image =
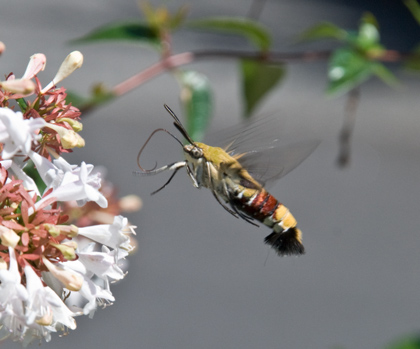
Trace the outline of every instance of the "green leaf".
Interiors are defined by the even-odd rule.
[[[193,71],[182,71],[178,76],[181,86],[181,100],[186,117],[187,122],[186,127],[188,133],[193,140],[198,141],[202,140],[212,115],[212,96],[210,84],[206,76],[200,73]]]
[[[43,181],[41,177],[32,160],[28,160],[23,169],[23,170],[29,177],[33,179],[38,189],[41,194],[45,191],[46,187],[46,185]]]
[[[420,72],[420,55],[417,56],[408,58],[404,65],[405,68],[413,71]]]
[[[26,111],[27,107],[27,103],[25,99],[23,98],[19,98],[17,99],[16,100],[16,101],[20,108],[23,114]]]
[[[323,22],[316,25],[306,30],[301,34],[299,39],[302,41],[307,41],[325,39],[336,39],[342,41],[347,39],[348,33],[347,31],[329,22]]]
[[[417,22],[420,24],[420,5],[417,0],[405,0],[404,2],[407,7],[410,11]]]
[[[285,75],[285,68],[281,65],[270,65],[263,63],[250,60],[241,60],[242,85],[242,89],[245,105],[244,113],[246,117],[249,117],[255,108],[262,100],[281,80]]]
[[[71,102],[73,106],[77,107],[82,113],[99,106],[110,102],[117,96],[107,89],[101,84],[98,84],[92,87],[92,95],[88,97],[84,97],[72,91],[67,91],[67,95],[66,100],[68,103]]]
[[[156,47],[160,47],[160,39],[156,30],[151,26],[147,24],[136,21],[125,21],[121,22],[115,22],[100,27],[80,38],[72,40],[72,43],[87,43],[91,42],[115,40],[118,41],[129,41],[138,42],[151,45]]]
[[[257,21],[241,17],[234,17],[220,16],[218,17],[212,17],[188,22],[188,25],[192,27],[201,29],[241,35],[245,37],[263,51],[267,51],[270,47],[271,43],[271,38],[267,28]]]
[[[399,82],[395,75],[387,68],[381,63],[374,63],[372,66],[372,72],[385,83],[392,87],[397,87],[399,84]]]
[[[66,93],[67,93],[66,102],[67,104],[71,103],[74,106],[78,108],[87,102],[88,99],[75,92],[67,90]]]
[[[408,69],[416,71],[420,71],[420,45],[417,45],[412,51],[410,55],[405,62],[404,65],[405,68]]]
[[[386,346],[386,349],[420,349],[420,338],[418,337],[411,337],[402,339],[396,341],[390,345]]]
[[[329,82],[327,89],[327,95],[342,94],[347,92],[363,82],[373,75],[375,75],[387,84],[394,87],[400,84],[399,82],[393,73],[381,63],[369,59],[359,52],[348,48],[342,48],[335,51],[330,61],[328,74]]]
[[[175,30],[178,27],[183,23],[187,15],[188,11],[188,6],[184,5],[180,6],[175,12],[170,11],[166,5],[160,6],[156,6],[152,5],[149,1],[145,0],[139,2],[140,7],[148,23],[159,32],[161,33]]]
[[[173,31],[174,30],[181,26],[184,22],[187,16],[188,12],[189,9],[187,5],[183,4],[174,14],[171,15],[170,20],[170,27]]]
[[[369,50],[376,47],[378,45],[380,38],[377,21],[375,17],[370,13],[365,13],[362,17],[361,22],[359,28],[359,32],[356,40],[356,44],[359,49],[365,50]]]
[[[341,93],[345,93],[369,78],[369,77],[373,72],[373,65],[377,63],[371,61],[356,51],[346,48],[336,49],[330,60],[328,74],[329,80],[329,84],[327,88],[327,94],[331,95]]]

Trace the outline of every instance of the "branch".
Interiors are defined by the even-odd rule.
[[[225,59],[249,59],[271,64],[297,63],[323,60],[327,60],[331,55],[333,51],[312,51],[292,53],[272,52],[248,52],[229,50],[201,50],[203,51],[189,52],[177,54],[165,58],[146,69],[115,86],[111,92],[116,96],[120,96],[130,91],[140,85],[166,71],[191,63],[196,60],[216,58]],[[392,50],[387,50],[379,60],[385,62],[398,62],[408,57],[408,55]]]
[[[355,125],[357,108],[359,104],[360,98],[360,91],[359,87],[354,87],[348,94],[347,100],[345,108],[345,112],[343,125],[339,137],[339,153],[337,161],[338,166],[342,168],[347,166],[350,164],[351,144],[351,139]]]
[[[189,52],[170,56],[166,58],[135,75],[117,85],[112,89],[112,93],[116,96],[120,96],[130,91],[138,86],[155,77],[163,72],[183,65],[188,64],[194,61],[194,54]]]
[[[212,51],[200,51],[177,54],[165,58],[117,85],[110,91],[116,96],[120,96],[130,91],[140,85],[166,71],[191,63],[196,60],[213,58],[230,59],[246,59],[255,60],[267,63],[276,64],[304,62],[328,59],[331,54],[331,51],[311,51],[300,53],[279,53],[273,52],[269,53],[253,52],[225,51]]]

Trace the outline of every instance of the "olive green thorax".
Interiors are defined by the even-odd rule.
[[[241,156],[234,157],[230,155],[223,149],[219,147],[214,147],[198,142],[194,142],[196,147],[202,150],[203,155],[202,156],[205,161],[210,162],[212,166],[219,174],[219,179],[223,174],[238,184],[243,185],[244,180],[249,184],[248,188],[249,187],[256,189],[261,189],[261,185],[250,175],[237,160]]]

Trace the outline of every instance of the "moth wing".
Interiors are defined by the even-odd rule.
[[[210,134],[208,138],[209,144],[223,148],[225,150],[231,155],[248,152],[260,148],[265,145],[269,146],[272,141],[280,137],[281,126],[281,122],[275,118],[272,114],[248,120],[246,120],[239,124],[224,128],[216,133]]]
[[[250,174],[257,181],[264,186],[268,186],[287,174],[295,168],[307,158],[315,149],[319,145],[319,141],[311,141],[293,144],[286,146],[281,146],[275,140],[271,146],[255,150],[240,154],[233,155]]]
[[[215,135],[211,138],[219,145],[230,155],[237,159],[241,164],[250,174],[257,181],[264,186],[268,186],[294,169],[312,153],[318,145],[320,141],[309,141],[286,145],[283,140],[282,134],[285,134],[282,122],[273,114],[268,114],[250,121],[248,120],[244,123],[226,128]]]

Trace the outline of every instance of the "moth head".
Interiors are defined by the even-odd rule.
[[[193,144],[188,144],[183,146],[183,150],[193,158],[196,159],[202,158],[203,156],[203,150],[197,146]]]

